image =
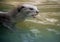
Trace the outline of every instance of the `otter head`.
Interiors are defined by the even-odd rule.
[[[36,6],[29,4],[23,4],[23,5],[17,8],[18,12],[22,15],[26,16],[27,17],[35,17],[39,12],[39,11]]]

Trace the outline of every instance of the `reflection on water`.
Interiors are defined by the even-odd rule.
[[[60,34],[60,32],[54,29],[47,28],[48,31],[53,32],[57,34]]]
[[[48,8],[48,5],[44,5],[46,6],[42,5],[41,8],[40,10],[40,4],[39,6],[38,4],[38,9],[39,7],[40,11],[39,15],[35,16],[38,18],[30,18],[26,19],[23,23],[18,23],[18,25],[19,29],[18,27],[16,32],[11,32],[5,31],[1,33],[0,38],[0,42],[60,42],[60,12],[56,11],[57,7],[56,9],[57,6],[55,6],[54,10],[50,5]],[[59,7],[58,11],[60,9]],[[45,9],[44,10],[44,8],[45,8]]]

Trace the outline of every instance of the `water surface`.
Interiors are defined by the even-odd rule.
[[[51,5],[39,5],[41,4],[37,5],[37,6],[40,11],[39,15],[35,16],[38,18],[27,18],[24,22],[20,23],[20,22],[17,23],[17,27],[18,27],[16,32],[10,32],[9,30],[5,31],[7,29],[4,29],[4,32],[0,33],[0,39],[1,37],[0,42],[60,42],[60,8],[58,6],[60,5],[53,5],[55,6]],[[11,8],[10,6],[7,10],[6,6],[7,8],[6,4],[4,8],[4,5],[1,5],[0,10],[2,11],[6,11]]]

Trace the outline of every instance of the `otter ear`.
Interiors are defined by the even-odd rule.
[[[25,7],[23,6],[17,8],[18,12],[19,12]]]

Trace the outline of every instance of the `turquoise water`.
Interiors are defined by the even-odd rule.
[[[21,23],[19,22],[17,23],[17,25],[16,25],[18,28],[16,29],[16,32],[12,32],[6,29],[4,29],[3,33],[1,29],[0,32],[2,32],[2,33],[0,33],[0,42],[60,42],[60,11],[59,12],[60,8],[54,8],[53,10],[51,7],[50,8],[45,8],[46,6],[45,7],[43,6],[43,7],[40,7],[40,5],[38,5],[38,8],[40,11],[39,15],[37,15],[37,18],[29,18],[27,19],[25,21]],[[2,12],[2,9],[3,9],[4,12],[6,10],[7,11],[8,9],[4,7],[1,7],[0,9],[1,9]],[[1,8],[3,8],[1,9]],[[4,6],[4,5],[3,5]]]

